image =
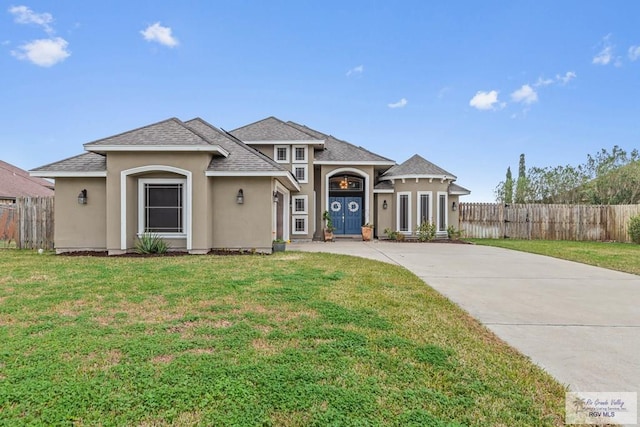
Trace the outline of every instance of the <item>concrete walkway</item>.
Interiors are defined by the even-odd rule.
[[[474,316],[502,339],[527,356],[573,391],[609,391],[640,392],[640,277],[632,275],[543,256],[483,246],[440,243],[427,244],[380,242],[339,241],[332,243],[317,242],[289,245],[288,250],[339,253],[374,259],[403,266]]]

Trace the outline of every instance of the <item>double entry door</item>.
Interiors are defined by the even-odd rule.
[[[335,234],[361,234],[362,216],[362,197],[329,197],[329,212],[333,225]]]

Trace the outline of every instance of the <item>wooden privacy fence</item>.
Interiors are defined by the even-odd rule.
[[[464,236],[470,238],[500,238],[589,241],[614,241],[627,242],[631,241],[627,231],[630,218],[640,214],[640,205],[574,205],[518,204],[460,203],[458,228],[464,232]]]
[[[17,198],[16,203],[16,209],[18,225],[17,246],[20,249],[54,249],[54,201],[53,197],[28,197],[26,198]]]
[[[0,247],[8,247],[17,242],[18,236],[18,224],[15,204],[0,204]]]

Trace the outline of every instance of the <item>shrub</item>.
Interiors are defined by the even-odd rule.
[[[632,241],[637,244],[640,244],[640,215],[632,216],[629,222],[628,231]]]
[[[168,245],[161,237],[156,234],[152,233],[145,233],[138,237],[135,247],[136,252],[142,254],[162,254],[166,253],[168,249]]]
[[[435,224],[428,222],[422,222],[418,227],[416,231],[418,240],[418,241],[422,242],[434,240],[436,233],[436,228]]]
[[[463,230],[458,230],[452,225],[450,225],[447,229],[448,238],[451,239],[460,239],[460,238],[462,235]]]
[[[394,231],[390,228],[385,228],[384,230],[384,234],[391,240],[396,240],[398,236],[398,232]]]

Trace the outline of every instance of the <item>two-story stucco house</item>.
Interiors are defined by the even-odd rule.
[[[172,249],[204,254],[213,249],[243,249],[270,252],[273,239],[296,240],[320,239],[323,227],[322,215],[326,210],[330,213],[337,236],[359,235],[361,224],[373,223],[379,233],[387,227],[411,236],[420,222],[428,221],[436,224],[438,232],[444,235],[449,224],[457,224],[457,205],[459,196],[469,194],[467,190],[455,184],[456,176],[416,155],[401,164],[344,141],[301,125],[270,117],[229,132],[223,131],[198,118],[184,122],[174,118],[85,144],[85,153],[34,169],[31,175],[55,179],[55,245],[57,252],[94,250],[117,254],[133,251],[138,235],[155,232],[165,238]]]

